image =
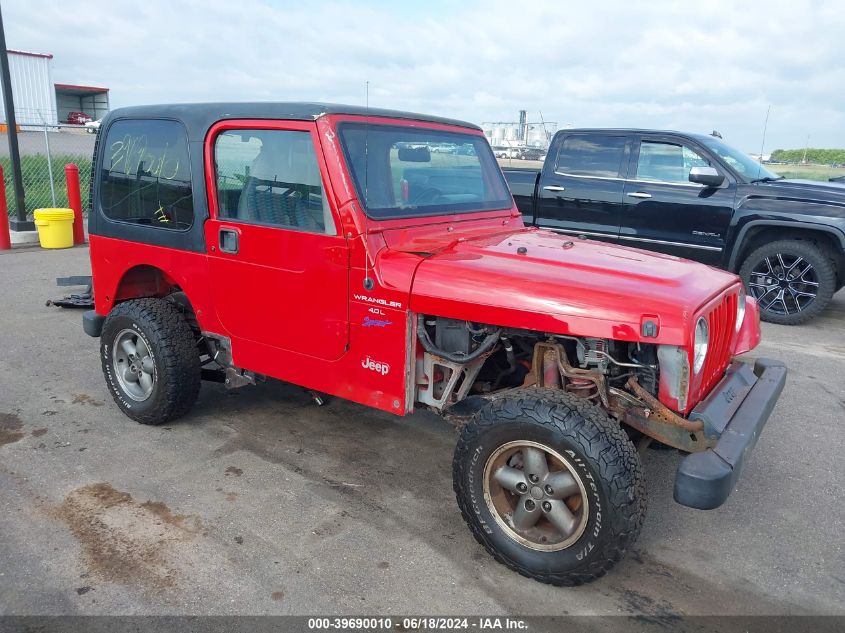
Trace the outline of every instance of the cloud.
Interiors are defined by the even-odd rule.
[[[422,111],[476,121],[513,120],[518,109],[528,109],[531,117],[584,126],[672,127],[693,131],[720,130],[729,142],[749,151],[759,147],[766,108],[771,104],[767,148],[802,146],[809,134],[812,146],[845,147],[845,42],[845,14],[835,2],[770,1],[765,3],[687,2],[515,3],[511,1],[398,3],[380,1],[342,4],[214,0],[111,2],[76,0],[72,8],[47,0],[12,0],[3,6],[9,47],[54,53],[55,81],[110,86],[112,106],[142,103],[220,100],[317,100],[363,103],[365,80],[370,82],[370,105]]]

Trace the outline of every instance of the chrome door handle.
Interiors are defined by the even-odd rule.
[[[547,185],[549,186],[544,186],[543,189],[549,191],[558,192],[565,191],[565,187],[561,186],[551,185]]]
[[[647,199],[652,197],[652,195],[644,192],[632,192],[627,194],[628,197],[638,198],[643,199]]]

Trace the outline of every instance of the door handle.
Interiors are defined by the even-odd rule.
[[[643,199],[647,199],[652,197],[652,195],[644,192],[630,192],[632,193],[627,193],[627,196],[630,197]]]
[[[221,252],[233,254],[238,253],[239,247],[239,236],[236,230],[221,228],[219,231],[219,247]]]
[[[553,185],[548,185],[543,187],[544,190],[549,191],[556,192],[560,192],[565,191],[565,187],[561,186]]]

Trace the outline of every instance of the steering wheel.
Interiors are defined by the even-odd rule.
[[[433,187],[426,187],[416,194],[413,199],[408,202],[413,203],[432,203],[437,201],[442,196],[441,191]]]

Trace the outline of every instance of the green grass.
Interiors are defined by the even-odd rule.
[[[776,164],[772,165],[766,164],[766,168],[785,178],[802,179],[825,181],[832,177],[845,176],[845,168],[841,167],[832,167],[824,165]]]
[[[47,159],[45,154],[21,156],[21,165],[27,215],[31,217],[34,209],[53,207]],[[79,169],[83,212],[87,213],[91,170],[91,156],[57,155],[52,157],[52,168],[56,207],[68,207],[65,167],[67,163],[75,163]],[[0,164],[3,168],[8,213],[11,217],[16,214],[15,197],[10,160],[8,157],[1,157]]]

